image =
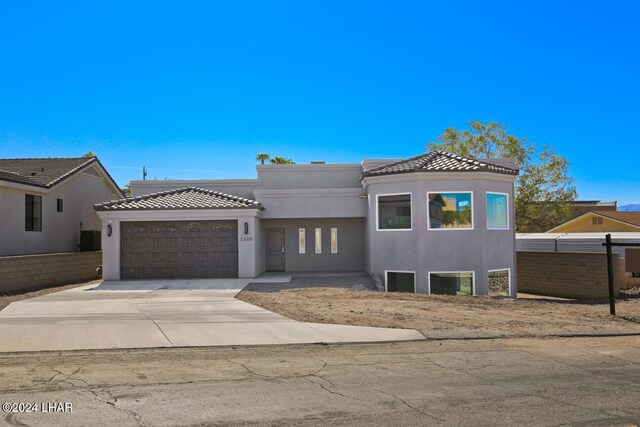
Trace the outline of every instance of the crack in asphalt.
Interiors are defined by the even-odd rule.
[[[116,410],[123,412],[133,417],[139,427],[148,427],[148,425],[143,421],[141,416],[134,410],[122,407],[117,404],[118,398],[114,395],[112,391],[106,389],[100,390],[108,396],[110,400],[101,399],[97,391],[89,389],[89,393],[95,398],[93,399],[99,402],[104,403]]]
[[[16,419],[15,420],[15,416],[19,414],[15,413],[10,413],[5,416],[4,417],[5,422],[11,426],[20,427],[30,427],[30,425],[22,422]]]
[[[254,371],[241,362],[235,361],[232,359],[227,358],[223,360],[225,360],[228,362],[241,367],[243,368],[249,373],[256,376],[267,379],[276,379],[288,377],[286,376],[270,376],[262,374],[260,374]],[[248,359],[246,363],[250,363],[252,359]]]
[[[323,384],[319,382],[312,381],[310,377],[306,376],[302,378],[311,383],[319,386],[324,390],[328,392],[333,395],[337,395],[342,397],[348,399],[359,401],[362,401],[359,399],[357,399],[350,396],[345,395],[341,393],[331,389],[327,387]]]
[[[400,402],[410,409],[428,417],[437,420],[441,422],[446,422],[446,420],[440,418],[426,412],[425,411],[411,405],[407,402],[401,398],[396,395],[389,393],[379,389],[373,389],[376,391],[382,394],[392,397]]]
[[[473,372],[458,368],[445,366],[432,359],[430,359],[424,354],[424,358],[439,367],[446,370],[450,370],[467,375],[471,376],[482,381],[487,384],[507,389],[515,393],[509,398],[524,397],[535,397],[553,403],[561,403],[565,405],[574,407],[584,411],[591,411],[609,416],[619,416],[604,409],[597,409],[580,405],[574,402],[556,396],[552,397],[530,393],[504,383],[499,383],[486,378]],[[562,364],[571,369],[578,371],[591,377],[598,374],[580,367],[571,365],[566,362],[547,356],[524,350],[522,352],[530,355],[537,356],[543,359]],[[475,370],[490,366],[495,366],[495,364],[489,364],[482,367],[478,367],[474,366],[469,368]],[[624,410],[620,411],[631,416],[636,415],[632,412],[629,412]],[[639,383],[631,382],[636,385]]]

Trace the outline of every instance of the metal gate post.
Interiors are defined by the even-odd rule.
[[[607,258],[608,280],[609,291],[610,309],[610,315],[616,315],[615,306],[615,294],[614,285],[613,262],[612,249],[611,234],[607,234],[605,239],[606,243]]]

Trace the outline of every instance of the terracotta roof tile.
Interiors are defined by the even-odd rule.
[[[517,175],[519,170],[493,164],[486,161],[469,157],[460,156],[442,151],[433,151],[427,153],[385,165],[374,168],[364,172],[363,177],[416,172],[489,172],[512,175]]]
[[[260,203],[256,201],[202,188],[192,187],[185,187],[177,189],[103,203],[94,205],[95,210],[100,211],[143,210],[162,210],[185,209],[244,209],[246,208],[261,209]]]

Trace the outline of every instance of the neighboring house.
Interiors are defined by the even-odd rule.
[[[640,212],[593,211],[585,213],[558,226],[548,231],[550,233],[581,233],[596,232],[600,233],[605,232],[640,232]]]
[[[372,159],[356,164],[333,164],[257,165],[257,179],[166,181],[135,181],[131,183],[135,198],[95,205],[96,211],[103,221],[103,270],[105,279],[195,278],[204,277],[254,277],[266,271],[308,272],[327,271],[366,271],[380,277],[388,291],[475,295],[515,295],[515,242],[513,196],[514,182],[518,172],[508,159],[483,160],[461,157],[443,152],[431,152],[404,160]]]
[[[575,200],[570,202],[571,210],[571,219],[582,215],[588,212],[594,211],[605,212],[603,211],[611,212],[611,211],[615,212],[617,209],[617,202],[613,201],[603,202],[599,200]]]
[[[101,223],[93,208],[93,204],[108,199],[122,198],[123,194],[97,158],[75,158],[0,159],[0,250],[0,256],[35,254],[77,251],[80,240],[81,230],[101,230]]]
[[[587,212],[594,211],[616,211],[617,205],[616,201],[603,202],[598,200],[573,200],[567,202],[568,210],[567,215],[562,218],[558,218],[553,214],[551,218],[549,212],[553,213],[554,209],[547,209],[553,206],[552,202],[539,201],[530,203],[526,208],[532,208],[526,225],[522,227],[528,233],[541,232],[545,232],[567,221],[577,217]]]

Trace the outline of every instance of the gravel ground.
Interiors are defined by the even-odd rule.
[[[432,296],[417,294],[358,291],[344,288],[312,288],[282,289],[278,292],[257,292],[246,288],[236,298],[281,314],[298,321],[366,326],[417,329],[429,338],[523,337],[625,334],[640,334],[640,300],[619,301],[617,305],[618,317],[610,317],[608,303],[560,299],[520,299],[454,296]]]
[[[90,281],[92,282],[87,282],[51,287],[24,293],[12,295],[0,295],[0,311],[6,307],[10,304],[17,301],[33,298],[78,287],[87,285],[99,282],[100,281]]]
[[[369,275],[363,274],[355,274],[351,275],[338,275],[334,276],[330,275],[325,276],[321,275],[305,276],[293,276],[292,280],[288,283],[253,283],[248,285],[245,289],[246,291],[261,292],[279,292],[283,290],[324,287],[325,288],[338,288],[351,289],[359,291],[364,290],[375,290],[375,284],[373,280]]]
[[[640,298],[640,286],[635,286],[635,287],[625,290],[620,290],[619,295],[620,298],[625,299],[629,299]]]

